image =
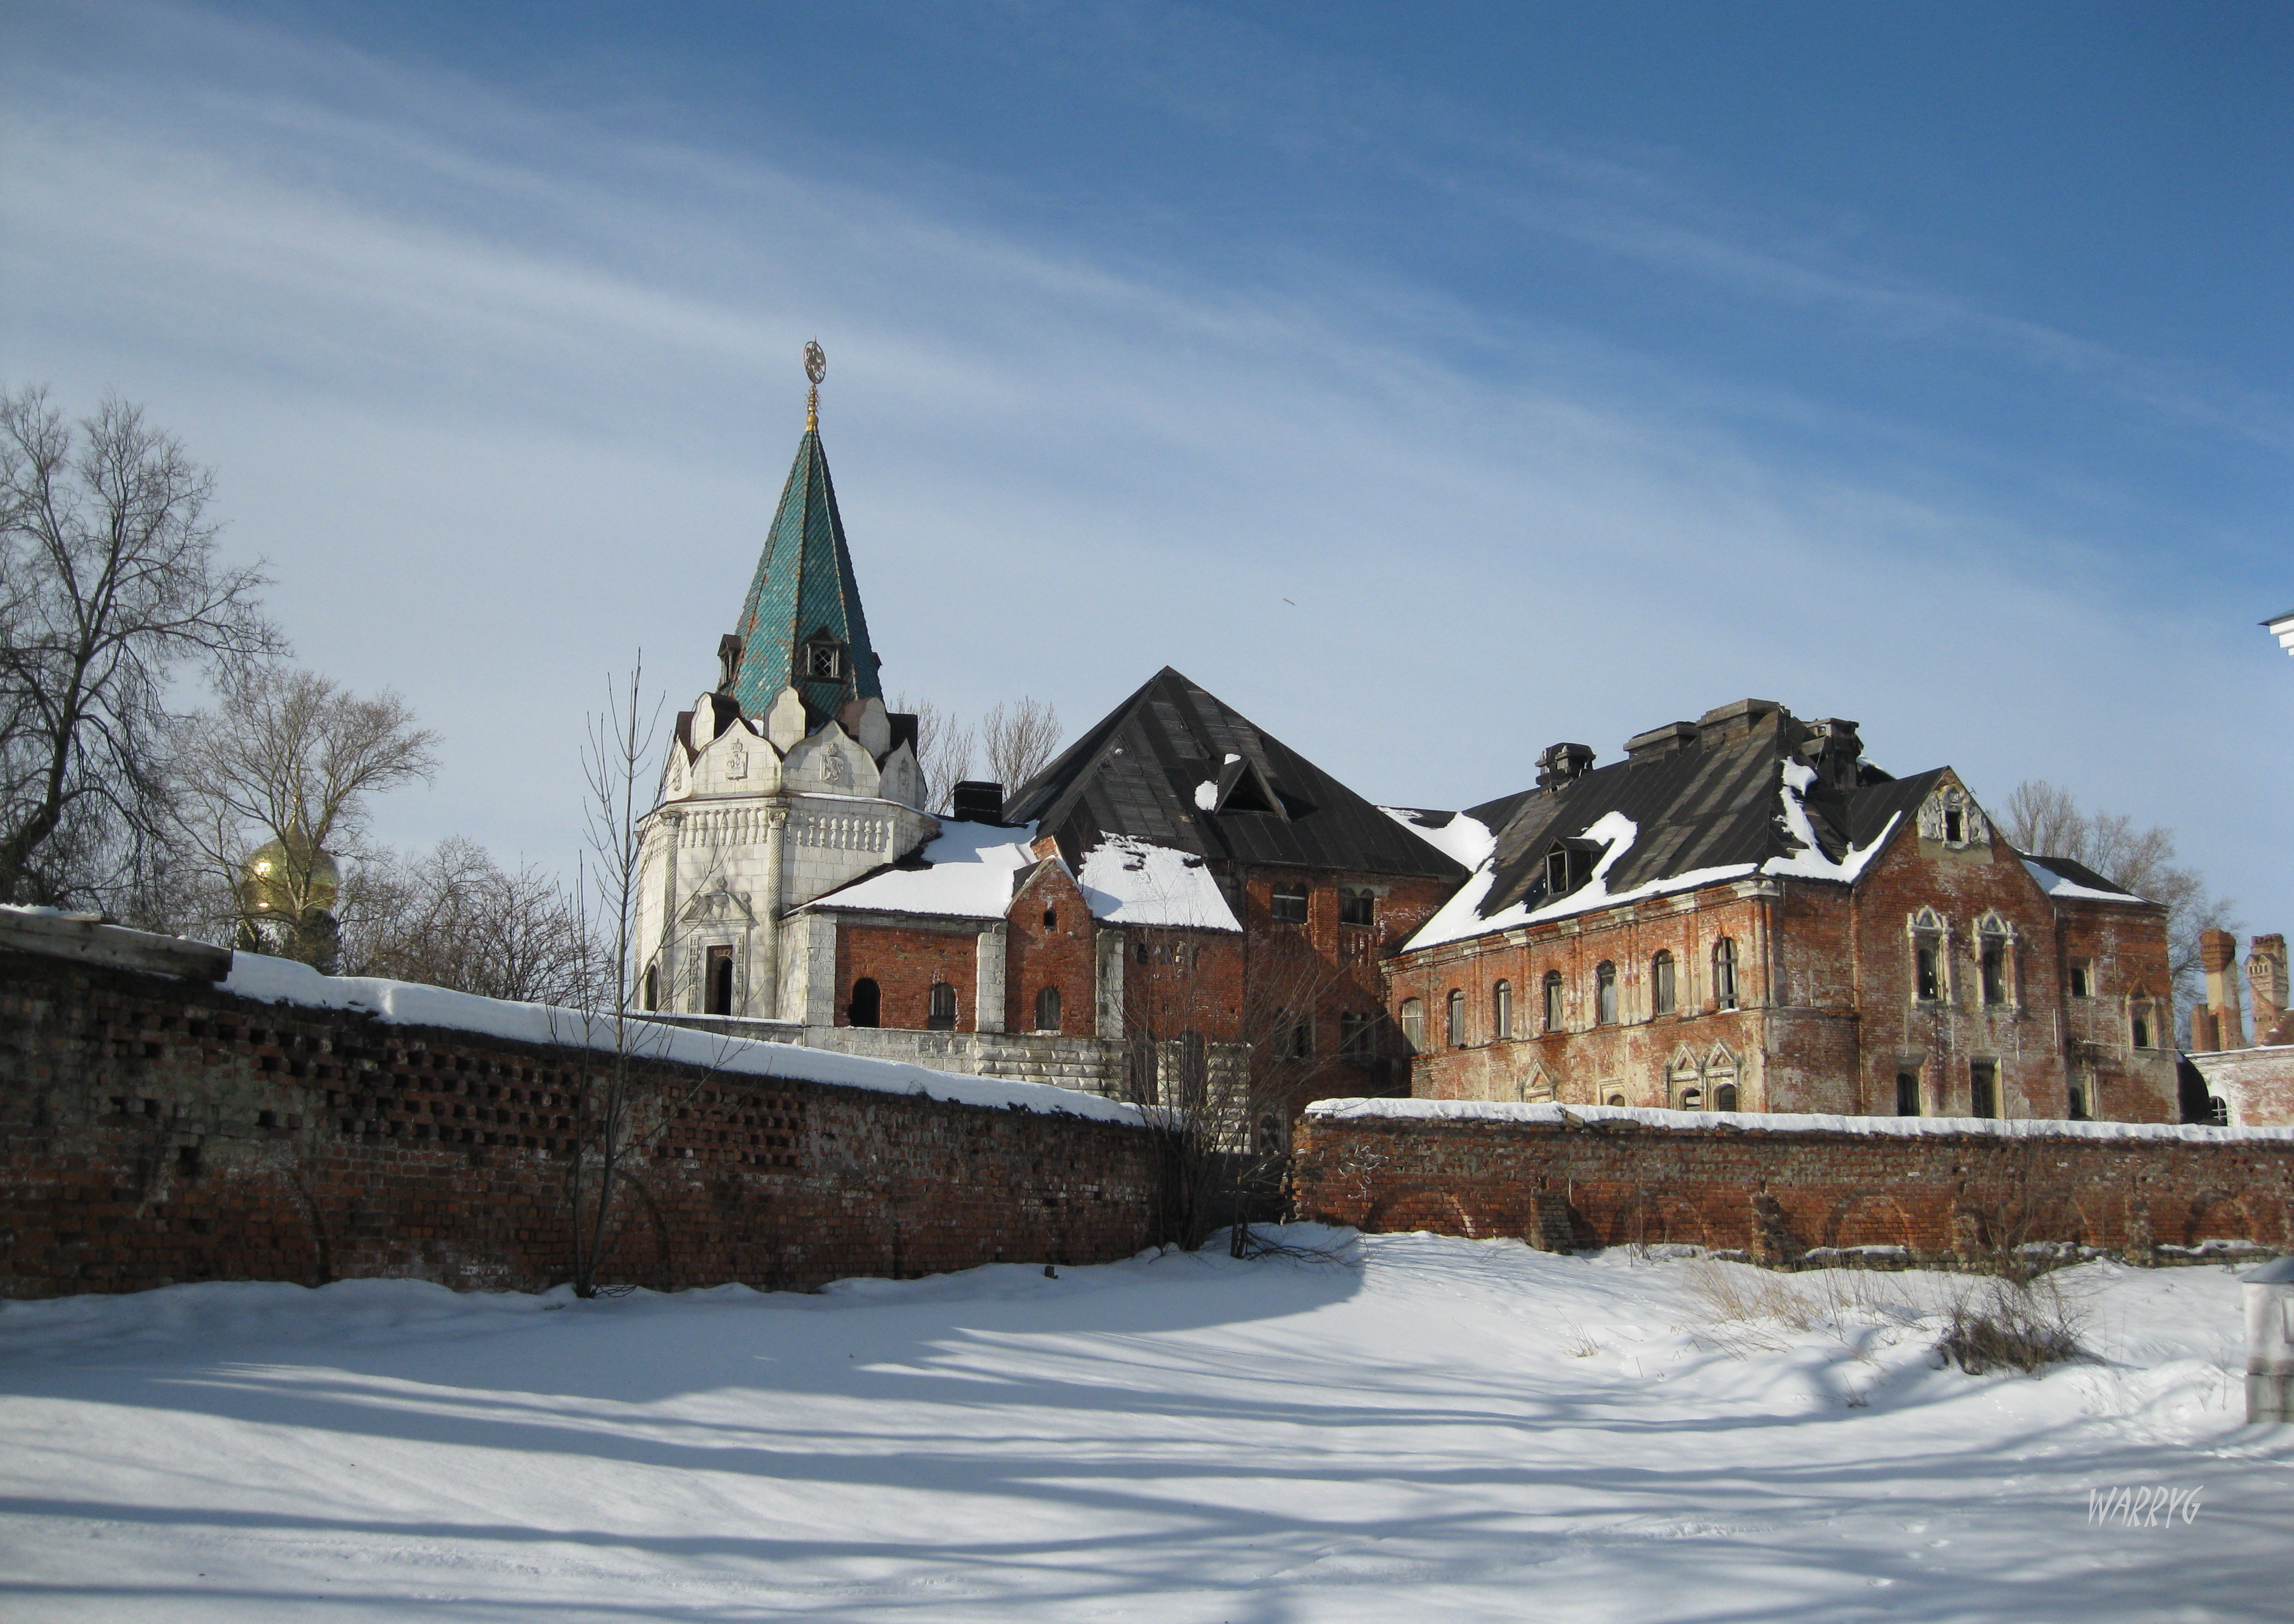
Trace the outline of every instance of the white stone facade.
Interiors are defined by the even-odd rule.
[[[705,694],[680,721],[661,778],[658,803],[642,818],[637,978],[639,1006],[684,1014],[718,1013],[826,1025],[834,1022],[835,970],[834,922],[789,912],[915,849],[939,833],[939,821],[919,808],[924,784],[908,743],[895,744],[882,700],[867,698],[806,735],[801,702],[791,688],[760,719],[742,718],[720,694]]]

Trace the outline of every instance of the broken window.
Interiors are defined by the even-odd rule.
[[[2003,1005],[2007,1002],[2006,977],[2007,945],[2003,928],[1997,927],[1996,922],[1987,922],[1981,937],[1979,964],[1982,1002],[1989,1006]]]
[[[1922,1115],[1919,1077],[1916,1071],[1899,1070],[1896,1079],[1896,1113],[1900,1116],[1916,1116]]]
[[[1366,889],[1341,888],[1339,891],[1340,923],[1348,925],[1370,927],[1375,924],[1375,893]]]
[[[1659,951],[1651,962],[1651,999],[1653,1014],[1661,1015],[1674,1013],[1676,1006],[1675,962],[1669,951]]]
[[[1617,986],[1615,965],[1605,960],[1596,967],[1596,1018],[1598,1025],[1615,1025],[1617,1019]]]
[[[1916,939],[1915,952],[1916,991],[1918,1000],[1931,1002],[1940,1000],[1941,995],[1940,946],[1933,938],[1924,936]]]
[[[1270,914],[1273,922],[1304,924],[1307,920],[1307,893],[1302,886],[1276,884],[1271,891]]]
[[[2069,991],[2071,997],[2083,999],[2092,995],[2093,982],[2091,967],[2086,961],[2073,960],[2069,964]]]
[[[1716,1009],[1733,1010],[1738,1007],[1737,946],[1731,938],[1722,938],[1716,943],[1712,951],[1713,985]]]
[[[1341,1014],[1339,1019],[1340,1053],[1343,1059],[1356,1060],[1370,1058],[1375,1052],[1375,1023],[1378,1018],[1374,1014],[1346,1012]]]
[[[1564,979],[1559,970],[1548,970],[1543,982],[1543,1027],[1546,1032],[1557,1033],[1564,1030],[1565,1007]]]
[[[2092,1104],[2091,1088],[2080,1080],[2075,1079],[2069,1084],[2067,1102],[2069,1118],[2073,1121],[2081,1121],[2089,1119]]]
[[[1988,1118],[1997,1116],[1997,1063],[1989,1060],[1974,1060],[1971,1062],[1970,1111],[1973,1116]]]
[[[1447,1043],[1453,1047],[1460,1047],[1466,1044],[1466,1024],[1465,996],[1461,989],[1452,989],[1448,995],[1446,1003],[1447,1016],[1446,1026]]]

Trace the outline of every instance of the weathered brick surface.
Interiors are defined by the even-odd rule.
[[[2021,1118],[2064,1117],[2076,1083],[2089,1115],[2127,1122],[2178,1120],[2170,987],[2163,909],[2048,897],[1996,834],[1960,849],[1904,831],[1854,886],[1788,878],[1726,882],[1420,950],[1391,961],[1387,994],[1398,1016],[1412,1003],[1421,1013],[1425,1044],[1413,1063],[1412,1092],[1420,1097],[1679,1106],[1692,1087],[1708,1109],[1720,1084],[1734,1085],[1744,1110],[1894,1115],[1899,1073],[1916,1077],[1923,1115],[1969,1115],[1977,1065],[1990,1069],[1997,1115]],[[1941,997],[1917,996],[1910,921],[1926,908],[1940,920]],[[1983,998],[1978,926],[1993,917],[2012,933],[1999,1002]],[[1725,939],[1736,956],[1737,1008],[1726,1008],[1716,985],[1715,950]],[[1658,1012],[1652,966],[1660,952],[1672,957],[1676,1007]],[[1615,968],[1615,1019],[1603,1020],[1596,993],[1602,964]],[[1561,977],[1561,1020],[1549,1027],[1542,992],[1549,972]],[[1493,989],[1502,980],[1512,991],[1511,1032],[1499,1032]],[[1453,990],[1464,997],[1463,1042],[1452,1043],[1445,1013]],[[2072,965],[2084,967],[2085,992],[2072,992]]]
[[[206,985],[26,954],[0,954],[0,1297],[130,1290],[186,1280],[416,1277],[463,1287],[537,1289],[567,1277],[569,1089],[581,1052],[238,999]],[[1127,1255],[1155,1238],[1156,1161],[1147,1133],[1127,1125],[662,1064],[639,1067],[639,1120],[660,1131],[634,1158],[603,1277],[665,1289],[730,1281],[790,1288],[853,1275],[910,1276],[1002,1260],[1084,1263]]]
[[[2210,1142],[1982,1133],[1912,1136],[1808,1130],[1671,1129],[1626,1122],[1523,1123],[1314,1117],[1297,1128],[1293,1200],[1299,1216],[1377,1231],[1427,1230],[1479,1238],[1514,1235],[1550,1249],[1651,1242],[1694,1243],[1783,1262],[1823,1246],[1900,1246],[1919,1255],[1945,1256],[2028,1241],[2068,1241],[2152,1256],[2153,1248],[2231,1239],[2294,1251],[2294,1142],[2226,1138]]]
[[[1013,902],[1007,914],[1005,1029],[1009,1032],[1057,1031],[1088,1035],[1094,1031],[1097,926],[1078,885],[1062,864],[1042,864],[1037,868]],[[1059,994],[1058,1021],[1048,1026],[1039,1024],[1040,995],[1047,987]]]
[[[954,987],[957,1032],[977,1029],[978,923],[951,920],[910,927],[842,923],[837,932],[837,1026],[850,1025],[850,1003],[857,980],[873,978],[880,988],[879,1026],[922,1030],[928,1027],[931,987],[941,981]]]

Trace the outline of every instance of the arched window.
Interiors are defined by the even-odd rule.
[[[1736,1084],[1721,1084],[1713,1091],[1713,1109],[1722,1112],[1736,1112],[1738,1108],[1738,1092]]]
[[[1412,1053],[1422,1052],[1424,1045],[1424,1014],[1422,1002],[1416,998],[1405,999],[1400,1007],[1401,1026],[1405,1044]]]
[[[1465,996],[1461,989],[1452,989],[1447,997],[1446,1037],[1450,1047],[1462,1047],[1466,1043],[1466,1022]]]
[[[1978,926],[1980,982],[1982,1003],[1989,1007],[2007,1003],[2007,972],[2009,938],[2006,925],[1995,914],[1987,914]]]
[[[1676,1007],[1675,961],[1669,951],[1659,951],[1651,962],[1651,1007],[1653,1015],[1672,1014]]]
[[[1731,938],[1722,938],[1715,944],[1712,952],[1713,987],[1716,1007],[1720,1010],[1733,1010],[1738,1008],[1737,966],[1737,946]]]
[[[1512,1035],[1511,990],[1509,981],[1501,979],[1495,983],[1493,991],[1493,1036],[1501,1039],[1511,1038]]]
[[[648,1011],[659,1011],[659,966],[657,962],[647,966],[644,980],[643,1006]]]
[[[1549,970],[1543,979],[1543,1029],[1550,1034],[1564,1030],[1565,1010],[1564,979],[1560,970]]]
[[[1060,989],[1054,986],[1047,986],[1040,990],[1036,999],[1035,1028],[1040,1032],[1059,1032],[1062,1027],[1062,1011]]]
[[[1624,1095],[1620,1092],[1613,1092],[1608,1097],[1607,1102],[1609,1106],[1622,1108],[1627,1103]]]
[[[1056,930],[1058,918],[1055,907],[1047,906],[1043,913],[1043,925],[1045,931]]]
[[[1617,990],[1616,971],[1614,963],[1605,961],[1596,967],[1596,1019],[1598,1025],[1614,1025],[1617,1019]]]
[[[1681,1094],[1678,1108],[1687,1111],[1698,1111],[1704,1109],[1704,1096],[1700,1088],[1690,1088]]]
[[[847,1011],[849,1024],[854,1027],[875,1027],[881,1024],[881,988],[874,978],[863,977],[854,982]]]
[[[956,987],[943,981],[935,981],[931,987],[928,1003],[928,1030],[950,1031],[956,1029],[957,1015],[957,1002]]]

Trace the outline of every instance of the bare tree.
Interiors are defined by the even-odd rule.
[[[215,558],[216,527],[203,519],[213,480],[171,436],[146,424],[141,408],[110,398],[73,429],[49,403],[44,388],[0,394],[0,901],[55,904],[109,900],[146,876],[167,821],[162,760],[172,730],[164,701],[172,677],[184,662],[237,663],[280,652],[281,640],[257,605],[260,566],[226,570]]]
[[[552,877],[533,865],[505,871],[477,842],[452,836],[417,859],[378,852],[358,865],[345,888],[341,908],[345,971],[419,982],[506,1000],[569,1005],[582,1002],[584,968],[597,956],[590,950],[582,910]]]
[[[948,810],[953,785],[972,776],[976,751],[974,728],[930,701],[912,701],[904,695],[894,698],[888,709],[915,715],[918,723],[917,759],[924,779],[924,810],[937,812]]]
[[[1318,1013],[1342,977],[1303,937],[1282,932],[1257,940],[1204,929],[1135,929],[1125,971],[1127,1092],[1164,1141],[1166,1234],[1183,1249],[1194,1250],[1223,1222],[1229,1226],[1230,1250],[1238,1258],[1271,1248],[1250,1227],[1251,1199],[1278,1193],[1287,1157],[1285,1129],[1302,1096],[1332,1061],[1320,1041]]]
[[[1019,790],[1054,757],[1060,738],[1060,725],[1053,705],[1025,696],[1008,706],[1000,702],[987,712],[980,726],[980,743],[991,775],[1010,792]]]
[[[576,1148],[567,1172],[575,1292],[578,1296],[593,1297],[623,1162],[636,1139],[631,1066],[641,1050],[662,1043],[671,1029],[637,1018],[630,1008],[644,836],[639,784],[647,780],[663,701],[656,697],[648,713],[643,698],[641,652],[625,685],[610,687],[606,710],[592,717],[584,757],[588,854],[583,871],[592,922],[582,939],[594,952],[582,981],[577,1043],[582,1057],[576,1071]]]
[[[340,881],[335,859],[362,856],[372,799],[381,792],[432,776],[436,735],[419,727],[409,707],[394,693],[362,698],[309,671],[265,666],[241,673],[223,684],[216,708],[190,718],[182,729],[173,775],[179,829],[206,869],[216,894],[230,897],[239,939],[264,943],[326,969],[335,958],[330,908]],[[259,881],[248,869],[252,858],[265,870]]]
[[[2198,938],[2208,928],[2236,929],[2232,900],[2210,894],[2199,870],[2177,865],[2174,833],[2162,826],[2139,828],[2126,816],[2087,811],[2067,789],[2042,779],[2021,783],[1997,809],[2001,829],[2012,845],[2034,855],[2068,857],[2098,872],[2126,891],[2167,907],[2170,966],[2176,999],[2187,1002],[2196,995],[2200,973]]]

